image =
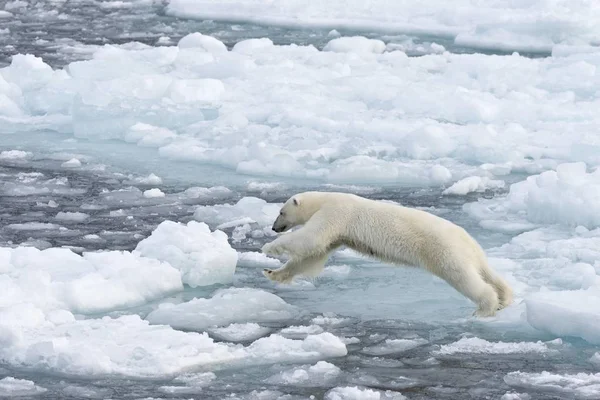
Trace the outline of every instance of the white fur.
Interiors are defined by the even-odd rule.
[[[478,305],[477,316],[491,316],[512,302],[512,291],[505,281],[490,269],[484,252],[477,242],[462,228],[442,218],[426,212],[380,201],[371,200],[347,193],[306,192],[295,195],[286,202],[273,226],[275,231],[286,231],[295,226],[303,225],[299,230],[280,236],[274,241],[263,246],[262,251],[269,255],[289,254],[290,259],[284,266],[276,270],[265,269],[264,273],[269,279],[279,282],[289,282],[297,275],[316,275],[321,272],[331,252],[341,246],[347,246],[361,253],[390,263],[420,267],[445,280],[458,291]]]

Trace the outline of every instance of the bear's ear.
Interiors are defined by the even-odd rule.
[[[293,202],[294,206],[298,206],[299,204],[299,200],[297,198],[293,198]]]

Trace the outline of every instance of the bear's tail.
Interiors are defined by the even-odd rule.
[[[484,281],[492,286],[496,292],[498,296],[499,302],[499,309],[503,309],[509,305],[513,302],[513,292],[511,288],[508,284],[504,279],[497,275],[490,269],[486,262],[481,268],[480,272],[482,277]]]

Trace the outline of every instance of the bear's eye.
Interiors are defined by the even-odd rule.
[[[282,211],[280,211],[279,215],[282,216],[284,216],[284,212]]]

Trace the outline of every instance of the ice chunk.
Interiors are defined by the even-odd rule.
[[[537,391],[549,392],[576,398],[591,399],[597,398],[600,391],[600,374],[589,374],[585,373],[569,374],[558,374],[544,371],[540,373],[532,373],[516,371],[509,373],[504,377],[504,381],[511,386],[533,389]]]
[[[230,288],[217,291],[210,299],[198,298],[179,304],[163,303],[145,318],[153,324],[167,324],[178,329],[202,331],[214,327],[220,327],[235,323],[279,321],[293,319],[299,315],[299,310],[287,303],[277,296],[259,289],[243,288]]]
[[[243,40],[235,44],[231,51],[243,54],[252,54],[259,51],[269,48],[273,46],[273,42],[268,38],[260,38],[258,39],[255,38],[251,39]]]
[[[217,39],[210,36],[204,35],[198,32],[196,32],[187,35],[180,39],[177,46],[181,49],[194,48],[198,48],[202,49],[207,52],[215,54],[223,53],[227,53],[227,48],[222,42]]]
[[[525,393],[507,392],[499,399],[502,400],[530,400],[531,398],[530,394]]]
[[[74,168],[79,167],[82,165],[80,160],[76,158],[73,158],[61,164],[62,167],[69,168]]]
[[[139,146],[152,147],[159,147],[170,143],[177,135],[169,129],[159,127],[143,123],[137,123],[130,127],[124,138],[129,142],[136,142]]]
[[[224,327],[210,329],[210,334],[214,337],[230,342],[239,342],[252,341],[264,336],[271,332],[271,328],[263,327],[255,323],[233,323]]]
[[[360,36],[353,36],[351,37],[342,37],[333,39],[326,44],[323,50],[328,51],[346,53],[350,52],[354,53],[363,54],[374,53],[379,54],[385,52],[386,46],[383,41],[376,39],[370,39]]]
[[[318,334],[324,332],[323,328],[318,325],[300,326],[292,326],[294,325],[286,327],[279,332],[283,336],[291,338],[303,338],[311,334]]]
[[[271,268],[272,269],[281,267],[282,264],[280,260],[266,256],[266,255],[260,252],[239,252],[238,255],[238,265],[257,267]]]
[[[55,217],[55,219],[63,221],[81,222],[89,218],[89,214],[84,213],[80,212],[59,212]]]
[[[21,160],[26,159],[32,157],[33,154],[30,152],[19,150],[7,150],[9,151],[4,151],[0,152],[0,160]]]
[[[149,189],[145,191],[144,190],[143,196],[146,198],[158,198],[165,197],[165,193],[161,191],[161,190],[157,188],[152,188],[154,189]]]
[[[465,195],[472,192],[483,192],[487,190],[494,189],[500,189],[505,186],[505,182],[500,180],[493,180],[486,177],[474,176],[462,179],[443,191],[442,194]]]
[[[172,380],[173,383],[181,383],[185,386],[162,386],[158,389],[164,393],[175,394],[199,393],[203,387],[210,385],[216,378],[215,374],[211,372],[206,372],[204,373],[192,373],[179,376]]]
[[[37,395],[43,393],[47,391],[47,389],[37,386],[33,381],[22,379],[18,379],[11,377],[6,377],[0,380],[0,396],[5,397],[11,397],[32,396]]]
[[[433,353],[437,355],[468,354],[504,354],[527,353],[545,353],[551,351],[546,344],[539,341],[537,342],[490,342],[486,340],[475,337],[463,338],[456,342],[441,346],[439,350]]]
[[[9,346],[3,345],[0,349],[0,361],[6,364],[78,377],[113,376],[144,378],[167,378],[179,375],[192,369],[200,372],[251,366],[293,362],[297,363],[314,362],[324,359],[347,355],[346,346],[336,337],[329,333],[310,336],[303,340],[291,340],[275,335],[259,339],[247,347],[215,342],[205,333],[185,332],[175,330],[168,326],[151,326],[137,315],[129,315],[113,318],[89,319],[58,323],[46,320],[41,313],[41,319],[36,325],[21,330],[19,340]],[[14,321],[10,327],[16,330]]]
[[[545,291],[532,294],[525,299],[527,314],[527,320],[534,328],[551,333],[558,336],[573,336],[582,338],[591,343],[600,344],[600,289],[600,285],[584,290],[560,291]]]
[[[406,400],[406,397],[400,393],[389,390],[383,391],[373,389],[357,387],[358,386],[347,386],[343,387],[335,387],[326,393],[324,399],[327,400],[397,400]]]
[[[159,185],[163,183],[163,179],[153,173],[152,173],[145,177],[136,178],[136,182],[147,185]]]
[[[421,4],[391,2],[383,0],[372,0],[368,5],[359,0],[335,0],[316,4],[304,9],[302,1],[289,1],[283,4],[249,0],[240,0],[224,2],[199,2],[192,0],[171,0],[165,10],[168,14],[180,17],[195,18],[201,20],[234,21],[263,25],[344,30],[420,34],[426,36],[449,36],[464,45],[513,51],[549,52],[555,44],[575,45],[593,43],[598,33],[598,13],[590,10],[586,3],[560,3],[561,14],[556,13],[556,5],[537,0],[526,4],[515,2],[486,3],[475,8],[470,0],[460,0],[449,4],[442,2],[424,12]]]
[[[170,87],[170,98],[177,103],[185,103],[209,105],[214,105],[218,103],[225,90],[223,83],[219,80],[215,79],[188,79],[184,80],[178,80],[173,82]]]
[[[17,230],[29,231],[56,230],[60,230],[61,226],[54,224],[50,223],[32,222],[25,223],[18,223],[6,225],[6,229]]]
[[[149,237],[138,243],[135,251],[144,256],[167,262],[174,267],[180,270],[183,282],[191,287],[204,286],[220,283],[224,284],[232,282],[238,258],[237,252],[229,245],[226,234],[219,230],[211,232],[209,227],[204,223],[191,221],[186,225],[169,221],[164,221],[155,229]]]
[[[596,352],[590,359],[590,362],[600,367],[600,352]]]
[[[420,338],[415,339],[387,339],[384,343],[373,346],[363,348],[362,350],[363,353],[376,356],[394,354],[401,353],[415,348],[427,344],[428,342],[427,340]]]
[[[179,271],[165,263],[126,252],[112,251],[96,253],[85,253],[80,256],[67,249],[53,248],[41,251],[31,247],[20,247],[15,249],[0,249],[0,255],[6,256],[6,263],[2,272],[4,279],[0,281],[0,286],[4,295],[0,295],[0,306],[14,306],[23,302],[29,302],[43,309],[60,309],[83,313],[99,312],[138,305],[182,289],[181,277]]]
[[[490,216],[502,217],[510,219],[516,216],[533,223],[548,224],[560,224],[574,226],[580,225],[589,228],[600,227],[600,210],[599,206],[600,190],[600,168],[590,173],[586,172],[586,163],[579,162],[560,164],[555,171],[547,171],[538,175],[530,176],[525,180],[511,185],[508,195],[499,199],[483,200],[465,207],[468,212],[483,219],[483,211]]]
[[[315,365],[305,366],[284,371],[267,379],[267,383],[277,385],[283,385],[306,386],[312,387],[327,386],[342,373],[341,369],[334,365],[325,361],[318,361]]]
[[[240,223],[247,223],[249,220],[241,218],[249,218],[255,223],[262,227],[271,226],[275,220],[283,204],[279,203],[267,203],[265,200],[254,197],[244,197],[235,204],[225,204],[210,206],[201,206],[197,207],[194,213],[194,217],[196,220],[215,225],[229,223],[236,220]]]

